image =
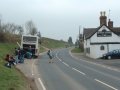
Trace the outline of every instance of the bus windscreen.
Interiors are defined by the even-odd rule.
[[[36,37],[30,37],[24,36],[23,38],[23,42],[29,42],[36,43],[37,39]]]

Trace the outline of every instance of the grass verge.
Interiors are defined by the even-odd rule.
[[[84,52],[79,48],[74,48],[70,51],[73,53],[79,53]]]
[[[5,43],[0,43],[0,53],[1,51],[0,56],[0,90],[30,90],[29,87],[28,82],[27,84],[27,80],[25,80],[25,79],[18,70],[16,70],[13,66],[11,69],[4,66],[5,63],[4,58],[7,53],[10,54],[12,54],[14,52],[14,48],[17,46],[15,44]]]
[[[47,51],[45,50],[47,49],[43,48],[40,44],[40,53]]]

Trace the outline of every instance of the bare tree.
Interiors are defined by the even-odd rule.
[[[28,33],[29,34],[33,35],[37,34],[37,29],[34,24],[33,21],[28,21],[25,26]]]
[[[0,42],[16,42],[16,40],[19,40],[19,36],[20,35],[24,34],[23,33],[23,29],[20,25],[16,25],[13,23],[3,23],[1,19],[1,14],[0,17],[0,33],[1,39],[0,37]],[[18,35],[18,34],[19,34],[19,35]]]
[[[17,31],[20,36],[22,36],[24,32],[24,30],[22,26],[18,25],[17,27]]]
[[[2,15],[0,13],[0,32],[4,31],[2,29]]]
[[[0,23],[0,33],[2,30],[1,24]]]
[[[38,31],[37,35],[39,38],[39,43],[41,44],[42,43],[42,39],[40,31],[39,33]]]
[[[11,23],[6,23],[8,24],[4,24],[3,27],[5,33],[15,34],[16,30],[16,25]]]

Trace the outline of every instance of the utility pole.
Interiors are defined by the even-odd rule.
[[[81,26],[79,24],[79,42],[80,40],[80,30]]]
[[[1,24],[2,16],[0,13],[0,27],[1,29]]]
[[[80,40],[81,42],[80,37],[80,30],[81,26],[79,24],[79,40],[78,38],[79,42],[78,41],[79,45],[79,49],[80,47],[80,42],[81,44]]]
[[[1,32],[2,24],[2,15],[0,13],[0,30]]]

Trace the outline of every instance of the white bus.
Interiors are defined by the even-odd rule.
[[[21,39],[21,48],[23,48],[26,52],[31,45],[31,47],[33,56],[38,57],[39,53],[39,40],[38,36],[28,35],[23,35]]]

